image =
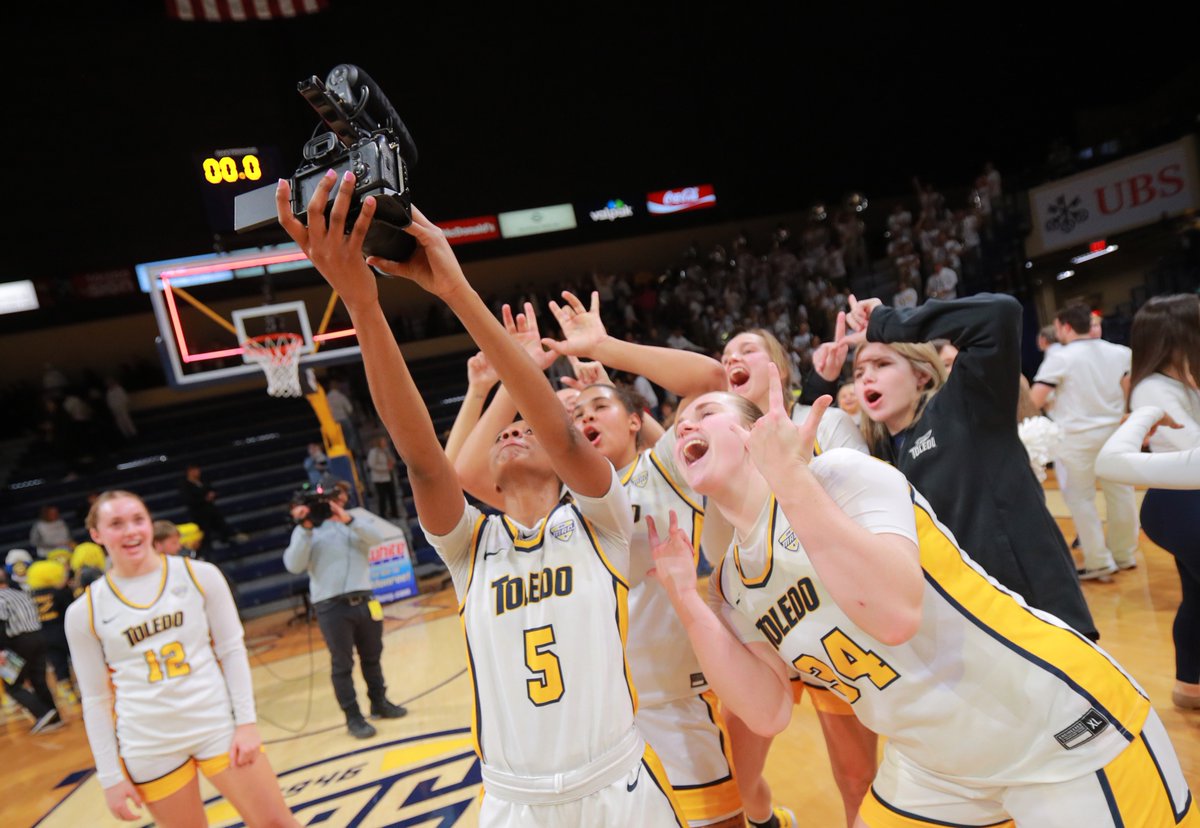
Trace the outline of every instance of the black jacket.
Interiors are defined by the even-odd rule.
[[[956,300],[930,300],[916,309],[875,308],[866,333],[869,342],[923,342],[946,337],[960,350],[946,384],[930,401],[919,419],[876,454],[902,471],[917,490],[921,492],[967,554],[1005,587],[1021,595],[1029,605],[1053,614],[1093,640],[1099,637],[1081,589],[1074,561],[1062,533],[1046,505],[1044,492],[1018,435],[1017,408],[1019,389],[1021,304],[1009,295],[983,293]]]

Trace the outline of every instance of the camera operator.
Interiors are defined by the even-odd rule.
[[[331,655],[331,678],[336,698],[346,717],[349,732],[358,739],[374,737],[376,730],[361,714],[353,681],[354,650],[358,652],[361,674],[367,685],[371,718],[400,718],[406,714],[406,709],[389,701],[381,665],[383,622],[382,606],[373,597],[369,574],[369,551],[375,539],[345,510],[334,493],[300,492],[292,501],[289,510],[295,526],[283,559],[286,570],[296,574],[308,572],[310,593],[320,629]]]

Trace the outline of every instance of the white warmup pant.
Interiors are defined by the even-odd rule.
[[[1059,487],[1076,527],[1086,569],[1097,569],[1117,565],[1127,565],[1133,560],[1138,544],[1139,523],[1134,487],[1096,478],[1094,467],[1097,455],[1109,436],[1116,430],[1112,427],[1065,434],[1054,458],[1054,468]],[[1096,505],[1097,482],[1100,487],[1106,506],[1107,534],[1104,529]]]

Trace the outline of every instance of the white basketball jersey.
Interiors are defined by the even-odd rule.
[[[840,408],[828,407],[824,413],[817,429],[815,452],[818,454],[833,448],[850,448],[869,455],[869,449],[856,420]],[[798,424],[804,423],[812,406],[797,404],[793,407],[791,419]]]
[[[116,729],[120,755],[127,758],[162,753],[165,745],[188,745],[233,722],[232,704],[223,673],[212,649],[204,596],[190,567],[212,565],[176,556],[162,556],[163,568],[156,598],[141,606],[124,596],[111,573],[89,585],[86,594],[92,627],[102,647],[114,689]]]
[[[1033,609],[986,574],[961,551],[924,500],[894,468],[853,451],[834,449],[813,460],[812,468],[832,498],[854,520],[871,531],[906,535],[918,542],[925,583],[920,630],[901,645],[886,646],[855,625],[829,595],[787,519],[772,497],[750,536],[737,540],[723,561],[717,577],[726,615],[743,640],[768,641],[787,664],[845,698],[865,725],[918,765],[953,778],[999,785],[1061,781],[1099,768],[1115,757],[1138,734],[1150,707],[1143,690],[1104,652],[1057,618]]]
[[[544,519],[528,530],[502,515],[486,516],[470,505],[465,518],[472,522],[468,576],[462,589],[456,580],[475,701],[473,726],[477,750],[486,766],[518,776],[548,776],[587,765],[628,737],[638,702],[624,652],[628,623],[628,541],[608,534],[606,543],[569,493]],[[615,480],[611,496],[628,509],[626,498]]]
[[[647,576],[630,591],[630,628],[628,656],[641,706],[654,706],[703,692],[708,686],[684,628],[666,593],[656,579]],[[668,430],[654,448],[642,451],[633,464],[622,472],[621,479],[633,508],[634,534],[631,540],[631,571],[647,572],[653,565],[648,536],[647,515],[652,516],[661,538],[666,536],[671,510],[676,513],[679,526],[692,542],[696,563],[704,516],[702,498],[684,483],[676,468],[673,455],[675,443],[674,430]]]

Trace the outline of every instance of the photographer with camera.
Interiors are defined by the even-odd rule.
[[[335,494],[306,486],[293,497],[289,511],[295,527],[283,558],[285,568],[294,574],[308,573],[310,594],[320,629],[331,655],[331,678],[336,698],[346,717],[348,730],[355,738],[366,739],[376,735],[376,729],[362,716],[353,681],[354,652],[357,648],[361,674],[367,684],[371,718],[399,718],[407,714],[406,708],[388,701],[381,663],[383,623],[382,605],[373,597],[369,573],[369,551],[376,539],[344,509]]]

